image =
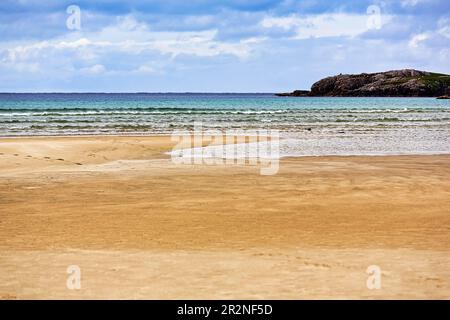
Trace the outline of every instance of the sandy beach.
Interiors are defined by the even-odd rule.
[[[165,136],[149,137],[92,137],[0,138],[0,299],[123,298],[176,299],[276,299],[361,298],[450,299],[450,155],[425,156],[325,157],[282,158],[278,175],[262,176],[255,165],[190,165],[174,164],[165,152],[170,151],[175,143]],[[366,269],[372,264],[382,269],[382,288],[377,290],[368,290]],[[81,290],[69,290],[66,286],[68,265],[78,265],[81,270]]]

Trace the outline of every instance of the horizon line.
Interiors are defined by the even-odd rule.
[[[165,92],[104,92],[93,92],[85,91],[87,92],[79,91],[73,91],[75,92],[67,91],[68,92],[63,91],[59,91],[27,92],[22,92],[16,91],[18,92],[0,92],[0,95],[25,94],[30,94],[28,95],[37,94],[45,94],[49,95],[54,94],[71,94],[75,95],[80,94],[106,94],[104,95],[113,94],[134,94],[139,95],[137,94],[148,95],[216,95],[221,95],[219,94],[226,95],[249,95],[253,94],[268,95],[274,95],[280,92],[213,92],[215,91],[207,92],[194,92],[196,91],[190,92],[188,91],[184,92],[180,91],[180,92],[175,91]]]

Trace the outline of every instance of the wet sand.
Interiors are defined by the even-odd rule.
[[[288,158],[281,160],[278,175],[262,176],[258,166],[230,165],[175,165],[165,153],[175,144],[167,137],[63,137],[58,138],[20,138],[0,139],[0,295],[2,299],[82,298],[236,298],[285,298],[289,299],[324,298],[450,298],[450,156],[322,157]],[[375,264],[382,269],[382,288],[370,291],[366,285],[367,267]],[[66,286],[68,265],[79,265],[82,277],[80,290],[69,290]]]

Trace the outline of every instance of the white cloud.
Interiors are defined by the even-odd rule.
[[[421,34],[417,34],[412,37],[408,44],[410,48],[415,48],[419,47],[420,43],[430,38],[430,35],[427,33],[419,33]]]
[[[450,39],[450,18],[441,18],[438,22],[438,28],[437,33],[440,34],[440,35]]]
[[[401,2],[401,6],[404,8],[410,7],[414,7],[418,5],[418,4],[422,4],[429,3],[434,1],[436,0],[402,0]]]
[[[230,55],[242,59],[249,57],[251,50],[251,45],[257,41],[253,39],[234,42],[225,42],[216,40],[217,30],[213,30],[182,32],[158,32],[150,30],[146,24],[140,23],[131,17],[117,18],[117,23],[106,27],[99,31],[87,34],[77,33],[70,33],[65,36],[50,40],[14,45],[7,43],[0,43],[0,56],[3,64],[19,65],[37,63],[52,56],[57,57],[62,61],[61,56],[71,57],[68,63],[75,64],[77,59],[82,66],[90,63],[91,67],[84,67],[78,70],[84,74],[97,74],[105,72],[105,67],[100,63],[105,56],[117,54],[139,55],[155,53],[169,56],[173,58],[180,55],[190,55],[200,57],[212,57],[222,55]],[[144,66],[140,69],[137,65],[134,69],[140,72],[152,72],[151,68]]]
[[[156,72],[156,69],[153,67],[149,65],[140,65],[135,71],[135,73],[142,74],[151,74]]]
[[[300,39],[330,37],[342,37],[340,36],[353,37],[359,35],[369,30],[368,23],[369,15],[364,15],[340,13],[336,13],[332,14],[325,14],[306,16],[302,16],[294,15],[282,17],[266,17],[260,23],[263,28],[280,28],[284,30],[294,30],[295,34],[294,38]],[[385,23],[391,19],[391,16],[385,15],[381,15],[382,23]]]
[[[402,0],[401,5],[402,7],[415,6],[419,3],[419,0]]]
[[[33,62],[35,63],[30,63],[20,62],[13,64],[5,63],[4,61],[0,61],[0,68],[11,69],[15,71],[15,72],[24,73],[37,73],[41,72],[41,66],[39,63]]]
[[[106,69],[103,65],[99,64],[97,64],[92,66],[83,68],[80,69],[80,73],[88,75],[96,75],[104,73],[106,70]]]

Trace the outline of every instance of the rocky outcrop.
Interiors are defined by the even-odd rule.
[[[302,91],[298,91],[290,94],[284,94],[284,96],[318,96],[351,97],[436,97],[450,95],[450,76],[443,74],[427,72],[409,69],[378,73],[351,75],[339,75],[323,79],[313,84],[309,93]],[[301,92],[301,95],[297,93]]]
[[[310,95],[310,91],[306,90],[296,90],[290,93],[278,93],[274,95],[282,97],[285,96],[290,96],[301,97],[308,96]]]

